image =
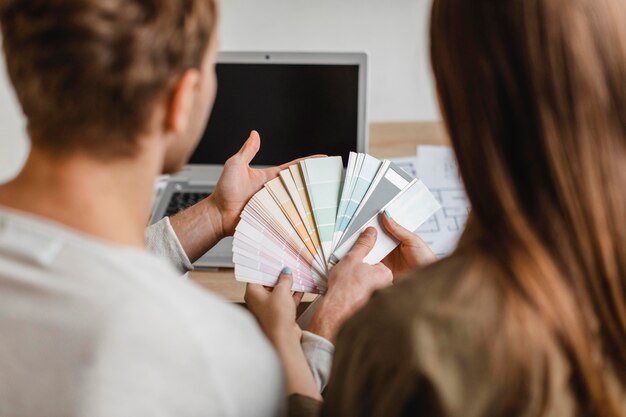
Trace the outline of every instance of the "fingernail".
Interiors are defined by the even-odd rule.
[[[282,269],[281,274],[286,274],[290,275],[292,274],[292,270],[288,267],[286,267]]]
[[[365,235],[370,236],[374,235],[376,234],[376,230],[372,227],[368,227],[364,232]]]
[[[385,209],[384,214],[387,218],[391,218],[391,217],[390,213],[386,210]]]

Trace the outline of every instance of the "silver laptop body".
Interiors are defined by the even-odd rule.
[[[252,129],[259,130],[262,140],[261,151],[253,163],[258,167],[281,164],[296,158],[318,153],[331,154],[333,150],[346,156],[349,151],[365,152],[367,148],[366,94],[367,76],[367,56],[363,53],[298,53],[276,52],[224,52],[219,54],[217,62],[218,92],[212,115],[199,147],[183,170],[169,178],[166,186],[156,197],[150,222],[154,223],[166,216],[170,216],[204,198],[212,192],[223,168],[223,162],[241,146]],[[222,240],[193,265],[198,268],[232,267],[232,237]],[[348,126],[340,141],[331,139],[327,144],[320,143],[326,135],[314,136],[308,141],[293,136],[293,143],[274,142],[324,125],[320,132],[333,132],[332,123],[323,120],[336,118],[335,125],[342,125],[342,114],[346,114]],[[289,117],[295,103],[303,103],[301,113],[308,108],[307,100],[311,100],[311,119],[305,121],[300,115]],[[246,93],[254,96],[257,103],[251,103],[246,113],[245,97],[238,97],[237,86],[247,84]],[[251,124],[238,133],[224,133],[231,125],[235,126],[240,118]],[[284,153],[288,159],[274,160],[274,152],[277,158]],[[229,104],[229,100],[239,100],[241,106]],[[262,105],[258,105],[258,97],[262,97]],[[222,149],[227,141],[230,149]],[[268,124],[265,129],[256,125]],[[334,112],[322,117],[326,111]],[[331,148],[339,142],[337,150]],[[288,151],[293,147],[294,155]]]

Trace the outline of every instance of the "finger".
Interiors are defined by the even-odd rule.
[[[377,238],[377,230],[372,227],[368,227],[360,236],[354,245],[350,252],[350,254],[362,260],[366,257],[374,246],[376,242]]]
[[[267,296],[268,292],[262,285],[258,284],[248,283],[246,286],[246,292],[245,290],[244,300],[246,304],[254,303],[258,301],[262,300]]]
[[[296,307],[298,307],[301,302],[304,295],[304,293],[302,292],[294,292],[294,294],[292,296]]]
[[[393,281],[393,273],[390,268],[383,264],[384,263],[380,263],[375,265],[374,264],[374,268],[378,270],[378,275],[376,276],[380,277],[380,285],[383,287],[390,285]]]
[[[290,293],[293,283],[293,277],[291,269],[285,266],[281,272],[277,284],[274,289],[274,293]]]
[[[416,234],[403,227],[392,218],[389,212],[385,210],[380,216],[382,220],[382,223],[386,231],[390,236],[403,243],[408,244],[417,243],[419,238]]]
[[[248,165],[250,164],[258,152],[260,148],[260,137],[257,131],[252,131],[249,137],[241,148],[238,153],[244,163]]]

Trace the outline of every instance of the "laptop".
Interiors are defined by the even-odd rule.
[[[156,198],[150,223],[175,214],[210,195],[221,173],[225,161],[238,151],[252,130],[258,130],[262,140],[261,148],[252,164],[257,167],[274,166],[305,156],[316,154],[341,155],[346,163],[350,152],[365,152],[367,147],[366,110],[366,76],[367,56],[362,53],[345,53],[225,52],[218,56],[216,68],[218,83],[218,92],[211,116],[199,145],[182,171],[170,177],[165,187]],[[232,237],[222,240],[194,264],[198,268],[232,267]]]

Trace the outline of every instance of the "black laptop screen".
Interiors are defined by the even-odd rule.
[[[356,151],[358,123],[359,70],[357,65],[333,65],[251,64],[222,64],[217,65],[218,90],[216,100],[208,125],[199,145],[190,160],[191,164],[222,164],[239,149],[252,129],[260,132],[262,142],[261,149],[252,164],[258,165],[278,165],[300,157],[318,153],[343,156],[345,162],[350,151]]]

